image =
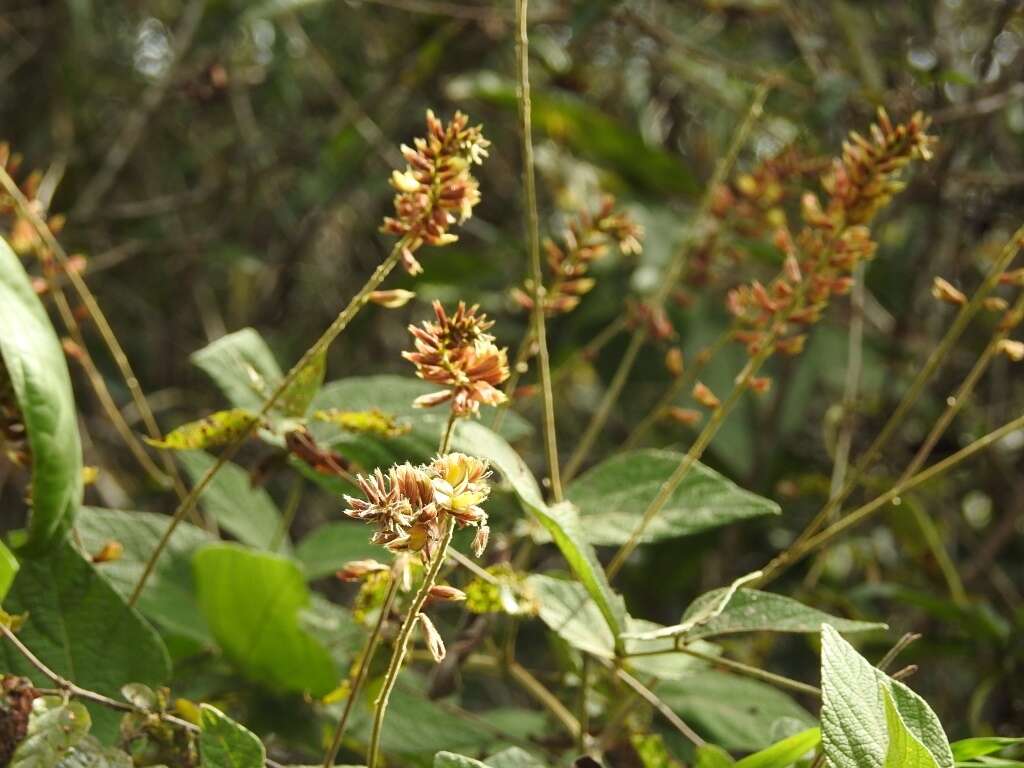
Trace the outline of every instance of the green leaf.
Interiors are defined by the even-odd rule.
[[[307,412],[312,401],[323,385],[326,368],[326,350],[316,356],[302,369],[294,380],[281,395],[275,405],[275,409],[290,417],[304,417]]]
[[[815,719],[786,694],[761,682],[721,672],[708,670],[694,673],[681,680],[661,682],[656,690],[664,702],[700,732],[704,737],[729,750],[754,751],[768,747],[776,741],[775,723],[783,719],[796,721],[803,728],[811,728],[816,724]]]
[[[793,764],[807,753],[816,748],[821,741],[821,728],[815,727],[789,737],[758,752],[742,759],[736,764],[736,768],[785,768]]]
[[[824,751],[833,768],[883,768],[886,759],[888,736],[884,694],[890,694],[900,715],[912,734],[925,745],[940,768],[952,768],[954,760],[940,722],[925,701],[900,682],[892,680],[865,659],[828,624],[822,626],[822,706],[821,715]]]
[[[252,680],[278,690],[304,692],[319,696],[328,693],[337,684],[338,672],[328,650],[299,625],[299,612],[308,606],[310,598],[302,572],[294,562],[281,556],[251,551],[235,544],[211,544],[198,551],[193,559],[200,608],[214,636],[226,655]]]
[[[202,450],[226,445],[234,442],[249,432],[260,419],[254,412],[238,408],[229,410],[215,412],[202,419],[184,424],[168,433],[163,440],[146,439],[147,443],[159,448],[174,450]]]
[[[9,590],[19,569],[19,565],[17,560],[13,554],[0,539],[0,604]]]
[[[43,696],[34,701],[28,725],[27,735],[14,753],[9,764],[9,768],[55,768],[70,751],[89,731],[91,724],[89,712],[81,703],[73,701],[65,704],[60,696]]]
[[[887,629],[887,624],[850,620],[830,615],[782,595],[751,589],[738,589],[718,615],[693,627],[686,634],[686,638],[698,638],[737,633],[761,631],[795,633],[818,633],[823,624],[829,624],[842,633]],[[683,623],[714,606],[722,599],[728,588],[720,588],[704,594],[696,599],[687,609],[683,616]]]
[[[105,746],[91,735],[86,735],[76,744],[56,768],[135,768],[131,757],[121,749]]]
[[[199,745],[202,768],[264,768],[266,757],[265,749],[259,738],[249,730],[237,723],[209,704],[202,704],[200,708],[200,728]]]
[[[609,659],[616,658],[614,639],[599,609],[579,582],[534,573],[527,580],[528,592],[538,601],[538,617],[570,645],[593,655]],[[705,662],[680,653],[666,653],[628,658],[630,667],[662,679],[679,679],[707,666]],[[629,654],[673,649],[672,639],[655,641],[625,638],[623,651]],[[657,630],[661,626],[626,616],[625,627],[634,632]],[[713,655],[718,653],[718,649],[710,644],[699,641],[691,645],[694,649]]]
[[[192,556],[202,545],[215,541],[210,534],[183,521],[176,528],[149,578],[136,606],[141,613],[169,632],[189,638],[205,645],[213,645],[213,639],[198,606],[192,567]],[[164,515],[135,511],[131,512],[84,507],[75,528],[86,552],[98,552],[109,541],[119,541],[124,551],[119,559],[98,564],[95,569],[126,599],[140,578],[145,564],[167,527],[169,518]]]
[[[485,763],[475,759],[449,752],[440,752],[435,755],[433,763],[433,768],[493,768]]]
[[[20,261],[8,244],[0,237],[0,355],[24,424],[32,457],[31,510],[26,537],[16,547],[31,556],[43,553],[54,546],[71,524],[82,499],[82,457],[73,392],[63,349]],[[0,370],[0,391],[4,376]]]
[[[200,498],[200,503],[204,510],[215,518],[218,524],[245,544],[264,549],[270,549],[281,529],[282,519],[277,506],[266,491],[262,488],[252,486],[249,474],[236,464],[226,463],[215,476]],[[197,482],[215,462],[214,456],[200,452],[184,452],[177,456],[193,483]]]
[[[308,579],[316,579],[330,575],[352,560],[367,559],[388,560],[388,553],[379,546],[371,544],[366,526],[354,521],[339,521],[325,524],[309,533],[296,547],[295,556],[301,563]]]
[[[191,361],[211,377],[231,404],[236,407],[258,412],[267,397],[284,376],[273,354],[258,332],[251,328],[246,328],[224,336],[192,354]]]
[[[973,737],[953,742],[950,746],[954,758],[957,762],[970,760],[974,758],[995,753],[1017,744],[1024,744],[1024,738],[996,737]]]
[[[402,436],[411,430],[411,425],[407,423],[400,423],[395,417],[376,408],[363,411],[349,411],[338,409],[317,410],[310,415],[314,420],[330,423],[357,434],[367,434],[385,438]]]
[[[65,543],[45,559],[24,561],[5,604],[6,610],[13,613],[29,612],[29,618],[19,632],[19,637],[48,667],[84,688],[119,699],[121,687],[130,682],[140,682],[156,687],[166,683],[170,676],[170,664],[166,649],[157,633],[69,544]],[[0,669],[30,677],[37,685],[49,687],[52,683],[27,662],[6,642],[0,645]],[[102,739],[117,733],[120,713],[98,706],[89,705],[97,734]]]
[[[885,768],[938,768],[936,761],[927,748],[907,728],[888,690],[883,690],[884,706],[887,726],[888,744],[884,764]]]
[[[625,628],[626,612],[621,598],[612,591],[604,571],[593,548],[587,541],[581,521],[574,508],[568,504],[549,506],[544,502],[537,482],[521,457],[499,436],[476,421],[458,422],[453,432],[453,447],[468,454],[488,459],[510,485],[522,503],[550,536],[602,614],[612,635],[616,649],[621,650],[620,634]]]
[[[730,768],[736,764],[727,751],[716,745],[712,744],[705,744],[698,747],[696,751],[696,761],[695,768]]]
[[[684,455],[677,452],[652,449],[620,453],[593,468],[572,483],[566,490],[566,498],[578,507],[588,540],[595,545],[619,545],[626,542],[664,483],[677,468]],[[744,490],[710,468],[696,463],[642,535],[641,541],[645,543],[691,535],[742,520],[780,513],[780,507],[774,502]]]
[[[491,768],[546,768],[546,764],[528,752],[518,747],[510,747],[486,758],[485,763]]]

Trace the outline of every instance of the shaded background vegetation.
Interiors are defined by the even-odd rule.
[[[165,429],[224,405],[188,355],[226,332],[253,325],[267,338],[281,362],[295,360],[391,247],[376,228],[391,206],[390,169],[401,165],[398,144],[421,132],[423,110],[467,111],[493,142],[490,161],[479,171],[483,201],[458,245],[424,254],[425,275],[393,279],[418,295],[402,310],[365,312],[331,352],[327,378],[410,370],[398,353],[409,345],[405,324],[426,317],[430,299],[477,301],[495,320],[498,340],[515,350],[527,325],[508,293],[526,274],[510,4],[400,0],[365,2],[177,0],[4,2],[0,13],[0,135],[44,174],[40,196],[67,219],[61,242],[87,258],[86,276],[118,332]],[[741,484],[783,504],[783,516],[642,549],[619,581],[634,615],[672,624],[694,596],[761,565],[790,541],[827,496],[836,440],[845,419],[854,419],[853,456],[867,445],[953,315],[928,294],[934,274],[973,290],[997,250],[1024,218],[1024,19],[1020,3],[967,0],[900,2],[589,0],[532,3],[531,39],[542,228],[554,232],[567,212],[593,203],[599,189],[613,193],[648,230],[640,257],[609,256],[596,266],[597,286],[575,313],[550,323],[561,445],[566,459],[603,393],[627,342],[622,333],[588,359],[576,353],[623,313],[622,297],[649,289],[677,246],[696,239],[691,268],[670,309],[678,344],[688,357],[726,326],[724,292],[742,279],[773,274],[779,259],[769,241],[722,224],[714,241],[692,231],[694,207],[762,78],[774,78],[766,109],[738,160],[739,172],[793,144],[809,159],[835,155],[848,129],[865,129],[879,104],[899,119],[921,108],[934,117],[937,151],[874,227],[880,253],[867,270],[862,382],[851,412],[842,409],[851,309],[837,301],[800,358],[773,361],[771,394],[738,408],[704,460]],[[1024,435],[1016,434],[791,573],[775,588],[796,597],[813,592],[818,607],[925,633],[908,660],[927,670],[912,681],[940,713],[952,737],[1024,725]],[[145,483],[76,371],[88,462],[103,469],[88,499],[103,506],[165,510],[172,500]],[[977,320],[887,451],[871,486],[892,484],[991,333],[995,319]],[[940,458],[1021,412],[1024,382],[1008,361],[999,359],[935,452]],[[664,344],[648,343],[591,460],[614,452],[669,384]],[[741,659],[814,680],[816,657],[800,640],[768,638],[736,649]],[[310,493],[294,526],[301,532],[338,515],[338,499]],[[719,357],[704,378],[722,391],[743,362],[740,348]],[[665,420],[644,439],[648,445],[686,447],[693,434]],[[516,445],[540,475],[544,463],[537,438]],[[109,359],[96,354],[119,403],[129,403]],[[515,407],[536,423],[537,400],[524,396]],[[269,490],[283,500],[288,483],[271,477]],[[866,652],[880,656],[892,641],[881,636]],[[541,647],[541,628],[533,626],[526,641]]]

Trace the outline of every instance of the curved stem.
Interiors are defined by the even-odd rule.
[[[406,656],[412,633],[415,628],[421,610],[430,592],[436,581],[441,568],[446,559],[447,550],[455,529],[455,518],[449,515],[440,546],[431,561],[424,579],[409,608],[399,632],[380,694],[376,700],[370,744],[367,757],[367,768],[377,768],[380,752],[380,743],[383,725],[391,694],[394,688]]]
[[[563,500],[559,466],[551,375],[545,324],[545,295],[541,262],[539,228],[532,139],[527,12],[528,0],[516,0],[517,38],[516,42],[519,101],[523,163],[523,180],[529,243],[530,269],[533,285],[532,334],[536,340],[544,414],[544,436],[552,495],[556,502]]]
[[[128,602],[131,606],[136,603],[156,564],[178,524],[195,506],[200,496],[209,485],[215,475],[237,452],[242,444],[255,430],[258,425],[302,372],[318,355],[325,352],[333,341],[344,331],[355,316],[368,301],[370,293],[378,287],[399,262],[405,243],[404,239],[398,241],[389,255],[376,269],[364,285],[318,339],[283,378],[264,402],[251,426],[225,447],[214,463],[203,475],[179,505],[173,514],[167,528],[148,559],[142,573],[131,594]]]

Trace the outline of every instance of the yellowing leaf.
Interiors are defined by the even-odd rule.
[[[354,433],[375,435],[381,437],[394,437],[408,433],[411,429],[411,425],[398,422],[394,416],[375,408],[363,411],[349,411],[333,409],[315,411],[312,415],[315,420],[331,423],[342,428]]]
[[[233,442],[249,431],[260,420],[256,414],[244,409],[235,409],[216,412],[205,418],[181,426],[171,432],[161,441],[146,439],[148,443],[156,447],[174,450],[196,450],[222,446]]]
[[[312,359],[299,373],[293,382],[287,387],[278,400],[276,409],[288,416],[295,417],[301,417],[305,415],[311,403],[323,384],[326,367],[326,352],[321,352]]]

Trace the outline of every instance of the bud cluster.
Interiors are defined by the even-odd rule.
[[[401,151],[408,164],[405,171],[393,171],[390,182],[396,193],[394,200],[395,215],[384,219],[382,231],[397,235],[405,240],[402,255],[403,265],[411,275],[423,272],[413,253],[424,244],[441,246],[455,242],[458,237],[449,231],[453,224],[462,223],[472,215],[472,209],[480,200],[478,182],[470,171],[473,164],[480,164],[487,155],[487,148],[490,144],[483,136],[480,126],[469,127],[466,114],[457,112],[446,126],[428,110],[426,116],[427,136],[414,139],[414,146],[401,145]]]
[[[345,515],[374,525],[377,529],[370,540],[393,552],[418,552],[425,561],[430,559],[441,543],[447,523],[451,518],[459,527],[474,526],[477,530],[472,547],[478,557],[484,552],[489,536],[486,513],[480,506],[490,494],[489,471],[486,462],[460,453],[449,453],[438,457],[428,464],[416,466],[407,463],[393,466],[385,473],[378,468],[373,474],[357,476],[357,482],[365,497],[361,499],[346,495]],[[357,578],[363,576],[366,569],[365,563],[359,563],[357,569],[348,575]]]
[[[498,405],[506,401],[506,395],[496,387],[509,377],[507,350],[496,346],[494,337],[486,332],[494,325],[475,305],[468,307],[460,301],[455,312],[449,316],[440,303],[435,301],[433,305],[436,319],[408,327],[414,339],[415,352],[402,352],[404,358],[414,364],[419,378],[445,386],[446,389],[419,397],[414,402],[415,407],[429,407],[451,401],[453,413],[460,416],[478,413],[480,404]]]
[[[582,297],[594,287],[596,281],[587,275],[591,264],[605,255],[613,242],[624,255],[641,253],[644,230],[625,213],[616,209],[614,197],[605,196],[596,212],[580,211],[562,232],[560,244],[548,237],[544,245],[548,267],[554,278],[543,299],[545,314],[549,316],[568,313],[578,305]],[[534,303],[532,281],[527,281],[522,288],[513,288],[512,297],[523,309],[532,310]]]
[[[740,325],[733,338],[746,345],[751,356],[761,350],[770,334],[776,349],[785,354],[799,354],[806,340],[800,329],[817,322],[832,296],[846,294],[853,285],[852,273],[856,265],[873,257],[876,248],[867,226],[875,214],[905,185],[896,177],[914,158],[929,159],[934,138],[924,133],[929,121],[918,112],[906,123],[894,126],[884,111],[880,109],[877,123],[871,126],[872,142],[854,132],[845,144],[842,159],[836,159],[822,181],[829,198],[824,208],[815,194],[806,192],[802,200],[803,230],[794,238],[785,226],[775,230],[775,244],[785,255],[782,272],[767,286],[757,280],[729,292],[726,305]]]

